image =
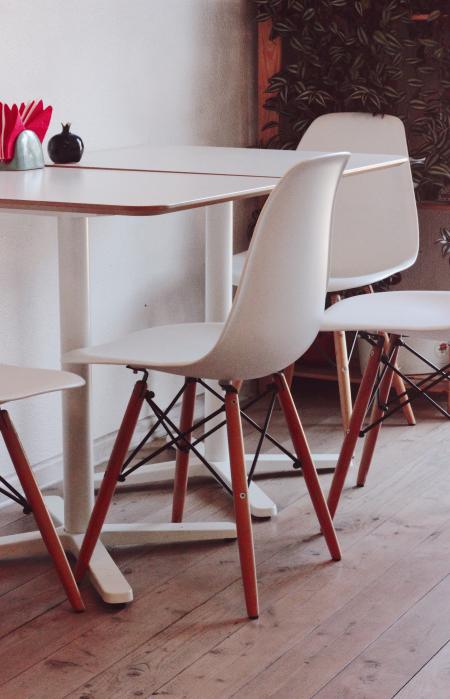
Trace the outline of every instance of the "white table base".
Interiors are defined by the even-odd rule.
[[[236,528],[233,522],[215,522],[211,523],[156,524],[146,523],[116,524],[106,525],[102,532],[102,541],[97,543],[89,567],[90,580],[104,601],[111,604],[127,603],[133,601],[133,590],[104,546],[134,546],[149,545],[236,538]],[[48,554],[39,531],[33,531],[0,537],[0,558],[14,559]],[[66,551],[77,557],[83,540],[83,534],[72,534],[66,530],[63,524],[64,514],[64,500],[57,496],[47,496],[45,500],[47,508],[51,514],[64,547]]]
[[[142,487],[173,480],[175,465],[175,461],[167,461],[158,463],[144,465],[128,476],[125,482],[117,484],[118,490],[136,487]],[[251,512],[254,517],[261,518],[271,517],[277,514],[277,506],[256,482],[252,481],[249,488],[249,496]],[[296,473],[293,468],[291,460],[283,454],[259,454],[256,475],[269,475],[283,471],[287,473]],[[334,469],[338,458],[338,454],[324,454],[313,455],[319,474],[322,471],[329,471]],[[189,468],[189,479],[212,477],[202,462],[195,457],[191,457]],[[220,477],[231,487],[230,469],[228,461],[220,461],[211,464]],[[95,489],[100,486],[103,476],[101,472],[95,474],[94,479]],[[250,466],[253,460],[254,454],[246,454],[246,462]]]

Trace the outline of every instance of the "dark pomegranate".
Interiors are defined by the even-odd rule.
[[[72,163],[79,162],[82,156],[84,149],[84,145],[82,139],[77,135],[70,132],[71,123],[63,124],[61,133],[55,135],[48,141],[48,153],[51,160],[57,164]]]

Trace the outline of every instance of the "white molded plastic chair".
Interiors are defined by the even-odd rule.
[[[419,239],[416,205],[409,164],[396,167],[345,177],[340,184],[336,200],[328,288],[333,303],[340,300],[339,292],[364,287],[366,291],[371,291],[371,285],[411,266],[415,261],[418,253]],[[351,112],[322,115],[313,121],[298,145],[298,151],[342,151],[408,155],[404,126],[400,119],[390,115],[380,116]],[[344,429],[348,427],[352,406],[345,333],[335,333],[334,337],[341,406]],[[238,285],[247,252],[233,256],[233,284]],[[401,377],[395,378],[395,388],[400,393],[405,390]],[[409,409],[407,417],[410,424],[414,423],[413,412]]]
[[[366,480],[391,389],[397,355],[403,336],[417,336],[439,340],[450,335],[450,292],[440,291],[391,291],[386,293],[356,296],[343,300],[326,310],[321,327],[324,331],[346,330],[350,331],[358,329],[377,335],[381,325],[390,335],[389,347],[385,347],[384,337],[378,335],[378,341],[374,342],[369,361],[360,386],[353,411],[348,432],[345,437],[330,490],[328,501],[331,514],[335,514],[358,438],[368,409],[369,403],[375,387],[377,391],[370,417],[370,428],[366,433],[357,480],[357,486],[363,486]],[[384,368],[376,385],[378,370],[383,364]],[[412,394],[419,394],[412,384]],[[408,400],[408,396],[403,396],[400,401]],[[450,377],[446,366],[447,380]],[[442,374],[437,370],[438,379]]]
[[[187,482],[189,431],[192,426],[196,385],[197,379],[218,379],[224,391],[233,492],[240,558],[248,614],[252,619],[258,616],[257,587],[238,392],[232,381],[272,375],[311,498],[332,557],[340,559],[339,547],[300,422],[288,387],[281,370],[304,352],[315,339],[323,314],[328,274],[329,242],[333,204],[337,185],[349,154],[342,153],[318,158],[295,166],[284,177],[270,196],[259,218],[235,301],[226,323],[195,323],[157,327],[136,332],[120,340],[100,346],[70,352],[64,358],[65,362],[127,365],[137,370],[156,369],[186,377],[177,454],[174,493],[173,520],[181,521]],[[136,384],[100,489],[79,557],[76,573],[78,579],[85,571],[103,524],[143,401],[149,396],[145,377]]]
[[[41,394],[83,386],[84,382],[81,378],[71,373],[53,370],[25,368],[8,365],[0,365],[0,431],[26,498],[4,479],[0,476],[0,491],[22,506],[26,512],[32,512],[42,536],[70,602],[76,611],[84,611],[84,605],[63,548],[36,481],[20,441],[7,410],[3,408],[3,404]]]

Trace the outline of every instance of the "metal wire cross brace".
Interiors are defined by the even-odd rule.
[[[154,400],[155,394],[151,391],[146,391],[145,400],[157,419],[150,429],[128,456],[123,465],[119,479],[123,483],[129,475],[144,465],[154,460],[164,452],[172,448],[176,448],[182,451],[191,451],[200,461],[217,481],[230,493],[232,492],[230,487],[216,471],[213,466],[197,447],[211,435],[226,425],[226,418],[219,422],[192,441],[190,438],[195,431],[205,426],[212,420],[225,413],[225,400],[223,396],[202,380],[188,377],[181,388],[166,408],[162,409]],[[259,434],[258,442],[253,460],[247,476],[249,485],[253,478],[261,450],[265,440],[271,443],[291,460],[294,468],[301,469],[301,464],[295,454],[286,448],[276,439],[268,431],[277,395],[278,389],[275,384],[270,384],[264,392],[246,402],[240,409],[241,418],[253,427]],[[215,396],[222,403],[218,409],[193,424],[189,429],[182,431],[169,416],[171,411],[192,382],[198,384]],[[166,443],[155,451],[136,462],[132,463],[158,429],[163,428],[168,438]],[[270,397],[269,403],[262,426],[260,425],[247,414],[248,409],[268,396]],[[232,391],[237,392],[237,388],[231,383],[220,384],[225,393]],[[147,373],[144,369],[132,368],[134,372],[143,371],[146,379]]]
[[[450,380],[450,375],[448,371],[450,367],[450,363],[441,369],[406,343],[401,336],[392,336],[388,351],[382,353],[380,362],[383,366],[379,372],[368,407],[369,410],[376,399],[377,406],[382,413],[380,417],[364,427],[360,432],[361,437],[412,402],[422,395],[430,404],[448,419],[450,419],[450,413],[429,395],[428,391],[443,380]],[[419,381],[415,381],[400,370],[396,363],[399,348],[404,348],[425,363],[434,371]],[[408,386],[407,390],[389,399],[389,388],[384,396],[380,399],[380,388],[387,371],[400,376]],[[360,336],[372,345],[377,344],[379,336],[360,332]]]

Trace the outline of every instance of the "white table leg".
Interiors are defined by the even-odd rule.
[[[75,365],[63,367],[83,376],[86,382],[85,388],[63,392],[64,493],[63,536],[64,543],[73,554],[77,555],[93,504],[94,491],[93,476],[93,461],[90,406],[90,386],[91,372],[88,366]],[[89,222],[87,218],[62,216],[58,220],[59,270],[61,352],[88,345],[90,340]],[[91,560],[89,570],[92,581],[105,601],[121,603],[131,601],[133,597],[131,587],[100,542]],[[62,513],[57,511],[61,503],[54,502],[50,504],[50,512],[58,520]]]
[[[205,211],[205,321],[210,322],[222,322],[227,318],[232,304],[232,264],[233,242],[233,202],[229,202],[207,207]],[[210,463],[226,461],[228,450],[226,429],[223,427],[208,437],[205,443],[205,456]],[[209,392],[205,390],[205,416],[222,406],[220,402]],[[224,415],[221,415],[207,423],[206,429],[211,429],[214,425],[223,421]],[[208,382],[213,389],[221,393],[221,389],[217,382]]]
[[[81,533],[85,530],[93,504],[93,459],[91,430],[90,397],[91,370],[88,365],[65,365],[64,368],[82,376],[86,383],[84,388],[63,392],[63,440],[64,462],[64,525],[67,531],[74,533]],[[90,339],[90,288],[89,265],[89,223],[87,218],[65,217],[58,217],[60,315],[61,348],[62,354],[72,349],[89,345]]]

